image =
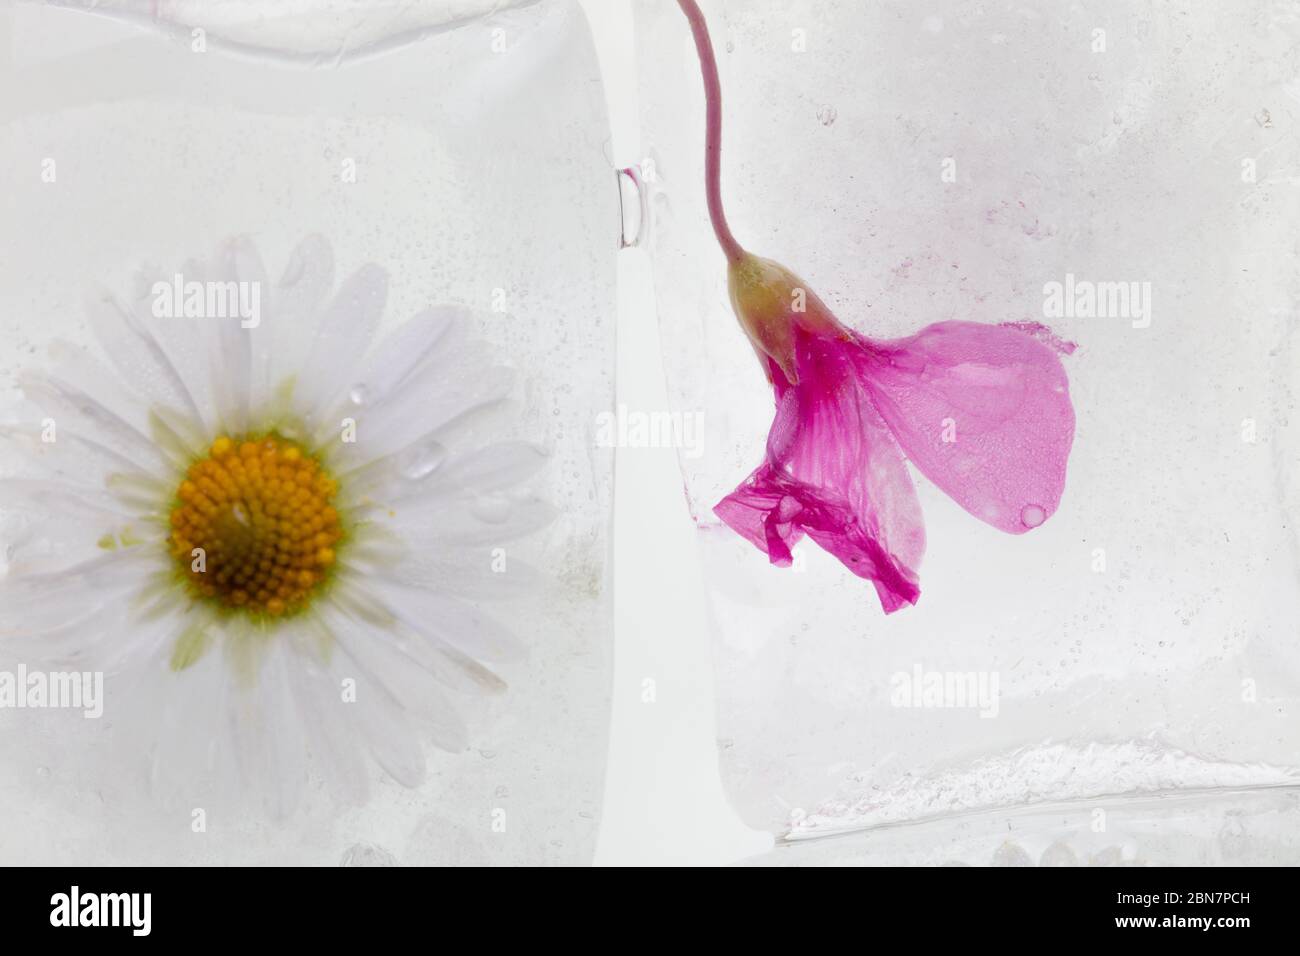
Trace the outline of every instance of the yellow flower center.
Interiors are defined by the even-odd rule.
[[[193,462],[177,491],[177,503],[170,515],[170,549],[195,593],[226,608],[238,608],[254,615],[280,616],[304,608],[335,562],[335,547],[342,536],[338,513],[332,503],[339,486],[318,461],[294,443],[272,433],[239,441],[223,436],[214,441],[207,456]]]

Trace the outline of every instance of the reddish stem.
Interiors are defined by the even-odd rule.
[[[728,260],[733,262],[744,256],[744,251],[734,237],[726,221],[720,189],[721,123],[721,91],[716,61],[704,15],[695,0],[678,0],[679,6],[689,22],[699,59],[704,86],[706,108],[705,173],[708,212],[714,233]]]

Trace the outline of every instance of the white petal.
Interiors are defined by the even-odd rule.
[[[229,280],[256,290],[259,315],[236,323],[242,336],[248,338],[248,356],[247,383],[248,407],[254,411],[263,407],[270,400],[274,384],[271,376],[274,345],[274,317],[276,309],[272,287],[257,249],[247,237],[239,237],[223,244],[218,256],[221,273]]]
[[[360,708],[358,724],[376,760],[396,779],[411,787],[424,775],[424,759],[416,742],[407,714],[419,715],[438,746],[457,752],[466,746],[464,728],[442,691],[426,672],[411,666],[411,659],[384,640],[376,640],[372,632],[360,627],[338,606],[323,611],[339,643],[339,648],[355,671],[358,687],[357,707],[365,698],[369,708]],[[386,732],[380,728],[385,722],[391,726]]]
[[[221,429],[229,433],[242,434],[249,429],[249,409],[253,359],[253,336],[257,330],[251,327],[246,328],[241,315],[209,317],[200,320],[208,336],[209,375],[212,381],[212,393],[216,397]],[[260,298],[264,274],[256,253],[246,239],[234,239],[222,245],[218,251],[211,272],[212,282],[231,283],[253,282],[260,283],[255,287]]]
[[[286,641],[274,639],[253,685],[237,689],[234,736],[237,757],[247,788],[260,794],[265,809],[273,820],[283,820],[291,814],[299,802],[307,777],[305,742],[293,695],[287,692],[288,666],[298,667],[297,659],[287,663]]]
[[[342,701],[342,687],[331,671],[322,669],[299,654],[298,666],[288,669],[288,683],[296,705],[303,716],[308,748],[313,761],[331,791],[350,802],[359,802],[365,798],[368,789],[366,767],[357,743],[358,736],[346,713],[347,704]]]
[[[380,683],[373,678],[352,656],[340,651],[335,667],[336,673],[355,682],[358,699],[347,706],[345,717],[358,734],[372,757],[387,774],[403,786],[418,787],[425,777],[426,765],[408,718],[401,706]]]
[[[71,514],[84,521],[92,522],[91,527],[108,523],[125,523],[139,517],[141,512],[136,508],[118,501],[101,490],[44,479],[4,478],[0,480],[0,495],[8,507],[49,515]]]
[[[539,471],[548,460],[547,451],[536,445],[519,441],[512,441],[491,445],[453,461],[435,475],[435,483],[477,492],[496,491],[521,483]]]
[[[184,610],[189,600],[178,594],[173,594],[144,611],[131,614],[130,626],[114,635],[112,640],[102,640],[96,643],[90,654],[96,668],[110,674],[137,671],[149,661],[170,653],[176,639],[186,626]]]
[[[229,788],[237,784],[230,726],[231,675],[220,653],[210,652],[180,673],[172,670],[162,658],[118,679],[123,686],[112,699],[121,700],[123,732],[130,741],[150,741],[149,779],[160,800],[176,800],[181,807],[193,807],[207,784],[225,782]],[[115,709],[113,718],[120,719]]]
[[[475,421],[476,414],[510,396],[515,378],[510,369],[495,364],[485,344],[474,337],[471,313],[460,308],[442,308],[423,313],[392,334],[357,380],[359,400],[334,407],[315,436],[321,443],[334,442],[335,464],[342,472],[396,452],[417,441],[431,439],[451,427]],[[337,442],[337,420],[342,413],[357,420],[357,442],[340,446]]]
[[[463,307],[444,306],[426,310],[413,317],[386,336],[365,364],[365,369],[358,380],[364,387],[367,397],[363,403],[379,407],[404,390],[424,365],[435,358],[438,351],[454,348],[455,330],[469,324],[469,313]]]
[[[217,402],[212,390],[212,381],[209,371],[211,320],[175,316],[157,317],[153,315],[153,286],[162,270],[152,269],[142,272],[137,278],[138,285],[135,294],[126,305],[128,310],[137,317],[161,348],[198,412],[194,426],[201,432],[210,433],[217,427]],[[184,282],[204,282],[211,278],[209,265],[194,260],[185,263],[179,272],[172,272],[160,281],[171,281],[178,273]],[[195,417],[186,405],[186,417]]]
[[[97,390],[97,397],[63,379],[33,371],[19,373],[18,381],[26,396],[47,415],[55,420],[56,426],[86,436],[94,436],[131,457],[152,473],[163,474],[171,470],[177,463],[160,449],[137,425],[100,400],[103,391]],[[84,382],[84,372],[78,380]]]
[[[0,583],[0,594],[6,607],[0,614],[0,632],[7,652],[19,658],[54,664],[80,662],[91,660],[102,642],[111,640],[128,629],[132,615],[131,600],[139,587],[137,574],[127,572],[114,581],[106,581],[89,587],[79,581],[71,590],[45,589],[24,593],[10,581]],[[30,606],[34,597],[37,606]]]
[[[16,427],[0,426],[0,442],[4,442],[4,459],[15,466],[16,473],[40,475],[97,490],[102,489],[104,477],[113,474],[129,475],[136,480],[152,483],[159,492],[165,494],[167,487],[163,481],[139,467],[130,459],[111,448],[69,430],[56,431],[56,440],[52,442],[40,441],[38,427],[25,430]]]
[[[472,500],[433,498],[429,500],[411,499],[391,516],[379,505],[369,511],[369,517],[392,528],[408,541],[417,542],[424,541],[453,546],[470,545],[497,545],[529,535],[549,525],[557,515],[556,509],[548,502],[536,497],[514,499],[498,496],[483,496]]]
[[[7,628],[23,628],[38,629],[74,619],[81,611],[79,603],[93,600],[98,593],[120,593],[126,587],[137,589],[144,585],[150,573],[158,568],[158,556],[142,550],[130,549],[123,552],[102,555],[66,569],[24,575],[11,572],[0,583],[4,599],[0,604],[0,623]]]
[[[310,235],[300,242],[291,255],[285,270],[272,295],[266,325],[271,352],[267,361],[269,378],[268,386],[272,395],[286,379],[296,379],[301,373],[313,344],[315,330],[327,295],[333,283],[334,269],[332,250],[327,240],[319,235]]]
[[[181,410],[196,420],[202,421],[200,409],[181,375],[161,344],[150,330],[147,323],[107,292],[101,292],[88,298],[85,304],[88,321],[99,343],[114,365],[125,383],[138,392],[151,404],[159,404]]]
[[[408,551],[394,568],[384,568],[384,573],[395,582],[422,588],[435,581],[438,593],[470,599],[517,599],[544,586],[544,580],[539,571],[515,555],[503,556],[495,545],[459,546],[452,550],[433,540],[408,542]],[[348,561],[353,560],[353,550],[349,548]]]
[[[509,630],[480,610],[464,602],[427,589],[400,586],[377,580],[371,585],[392,611],[407,627],[426,638],[456,649],[481,661],[500,661],[522,656],[523,646]]]
[[[320,320],[314,341],[300,374],[295,391],[295,401],[302,409],[313,410],[334,407],[333,399],[355,384],[359,357],[365,354],[377,328],[387,297],[387,274],[376,265],[367,264],[346,280]]]

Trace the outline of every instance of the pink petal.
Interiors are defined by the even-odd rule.
[[[797,336],[798,386],[792,387],[774,363],[768,365],[777,393],[777,414],[769,434],[766,461],[736,491],[719,503],[714,512],[730,527],[768,554],[774,564],[789,565],[792,547],[805,533],[859,576],[872,580],[886,613],[915,602],[919,594],[915,569],[925,549],[923,522],[913,483],[888,427],[874,407],[859,377],[862,344],[847,338],[814,338],[801,332]]]
[[[1075,420],[1066,375],[1056,351],[1043,342],[1037,330],[954,321],[935,324],[908,338],[883,342],[863,339],[861,371],[875,405],[910,461],[927,477],[973,515],[1004,531],[1019,534],[1042,523],[1055,511],[1063,491]]]

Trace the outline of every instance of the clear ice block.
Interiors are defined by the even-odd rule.
[[[1296,518],[1300,504],[1296,237],[1297,21],[1266,1],[1216,9],[1189,3],[1149,10],[1108,2],[1046,8],[1010,3],[704,2],[722,83],[722,193],[739,243],[799,273],[846,324],[871,337],[900,338],[938,321],[1043,322],[1078,348],[1064,360],[1078,421],[1063,502],[1043,527],[1013,538],[979,522],[914,471],[927,528],[919,605],[885,617],[871,588],[805,539],[785,570],[720,524],[710,510],[759,464],[773,412],[772,393],[727,303],[724,260],[708,228],[703,183],[704,102],[695,50],[677,5],[644,0],[636,5],[645,177],[651,184],[649,230],[670,395],[680,411],[703,414],[702,453],[681,460],[710,590],[722,772],[730,798],[745,821],[791,841],[974,813],[1300,786],[1300,650],[1295,631],[1300,594]],[[1120,282],[1130,299],[1087,307],[1083,288],[1109,297]],[[1047,835],[1066,837],[1086,813],[1051,823]],[[1219,824],[1191,827],[1210,846]],[[971,846],[970,861],[986,862],[993,849]],[[1279,819],[1295,832],[1292,802]]]
[[[273,278],[303,235],[320,232],[332,245],[339,279],[372,262],[390,274],[381,334],[431,305],[454,303],[474,311],[474,331],[519,380],[510,437],[540,443],[551,456],[534,489],[559,512],[548,528],[511,547],[508,556],[542,570],[543,588],[492,605],[530,651],[507,675],[509,689],[469,718],[470,750],[447,754],[427,746],[427,783],[408,791],[372,767],[371,800],[346,809],[317,793],[287,822],[213,815],[202,838],[191,832],[191,804],[161,806],[146,793],[145,760],[114,716],[112,677],[102,722],[60,712],[0,710],[0,813],[6,820],[0,853],[7,862],[76,863],[542,864],[590,862],[599,818],[607,735],[611,651],[608,547],[613,454],[594,447],[590,423],[613,402],[614,274],[619,222],[616,191],[605,150],[609,124],[596,59],[584,17],[574,2],[530,3],[412,3],[378,18],[361,4],[336,3],[280,23],[263,4],[87,3],[88,10],[22,3],[0,9],[0,164],[9,172],[0,208],[0,366],[7,400],[18,371],[43,363],[43,345],[57,336],[96,350],[81,298],[97,286],[128,296],[141,266],[170,267],[239,235],[254,241]],[[364,402],[367,383],[357,382],[354,400]]]

